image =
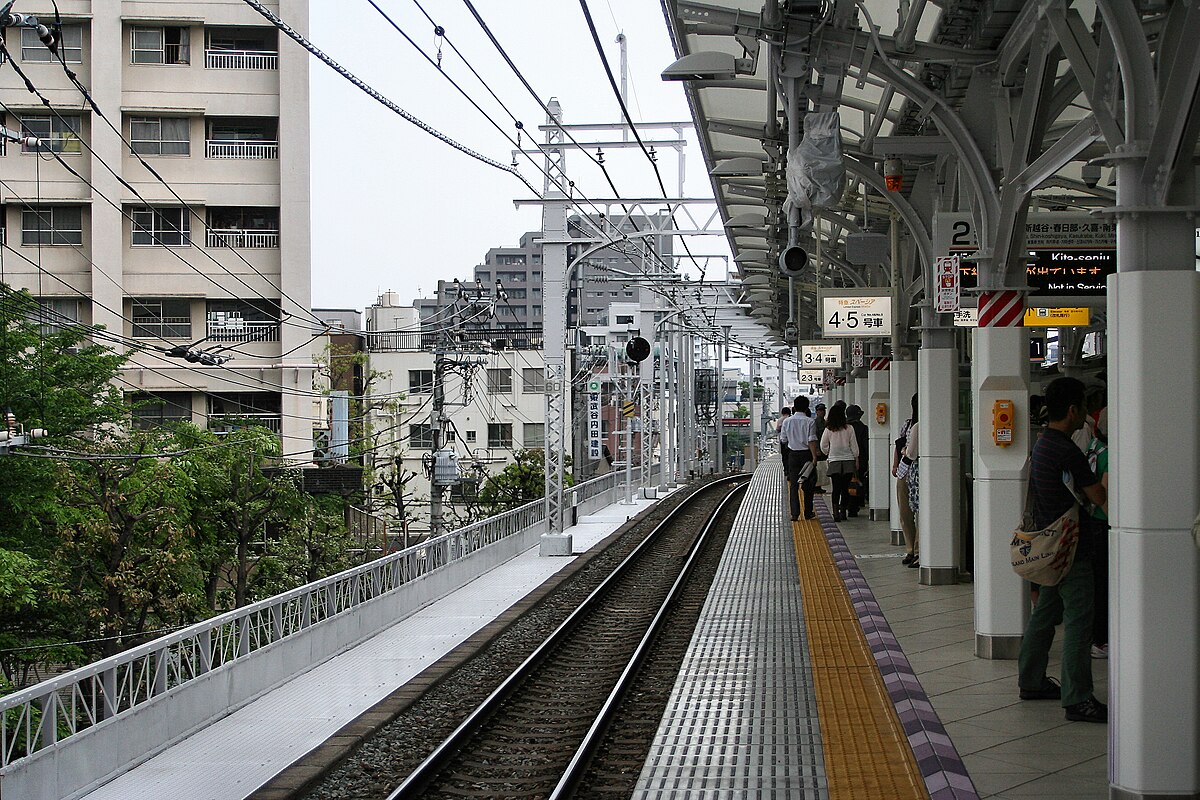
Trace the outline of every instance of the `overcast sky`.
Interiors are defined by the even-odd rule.
[[[533,196],[519,180],[454,150],[381,106],[315,59],[311,64],[312,96],[313,305],[363,309],[383,291],[396,289],[404,303],[433,292],[438,278],[468,277],[490,247],[516,244],[522,232],[540,229],[540,212],[531,206],[516,210],[512,199]],[[309,36],[316,45],[411,114],[472,149],[506,165],[512,161],[512,144],[364,0],[313,1]],[[558,97],[567,123],[617,122],[621,114],[593,44],[579,3],[572,0],[473,0],[477,10],[541,98]],[[680,84],[660,81],[659,73],[674,59],[661,9],[654,0],[589,0],[589,6],[614,72],[619,71],[618,31],[628,37],[631,112],[636,121],[691,120]],[[513,120],[453,52],[452,42],[523,125],[534,133],[546,116],[497,53],[463,3],[452,0],[417,0],[445,30],[441,65],[510,135],[516,134]],[[652,169],[640,150],[607,151],[604,158],[623,197],[659,195]],[[413,0],[375,0],[427,53],[436,58],[437,36]],[[578,153],[568,158],[568,172],[584,194],[594,198],[612,195],[598,167]],[[687,196],[712,197],[698,145],[687,148]],[[674,193],[677,170],[673,151],[659,158],[667,188]],[[540,190],[543,176],[524,159],[520,171]],[[715,237],[702,243],[702,252],[726,252],[724,242]]]

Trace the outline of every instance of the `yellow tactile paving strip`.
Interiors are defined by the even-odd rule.
[[[824,751],[829,800],[845,800],[929,798],[925,782],[867,642],[818,520],[803,520],[792,524]]]

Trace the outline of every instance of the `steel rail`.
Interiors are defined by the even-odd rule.
[[[613,688],[549,798],[555,800],[572,796],[582,780],[594,756],[600,747],[619,705],[631,687],[640,668],[652,650],[654,643],[668,618],[668,614],[684,590],[704,547],[720,516],[738,495],[744,496],[749,483],[743,483],[732,490],[723,498],[705,524],[691,547],[687,560]]]
[[[670,511],[651,532],[525,660],[431,753],[417,767],[387,798],[387,800],[407,800],[418,797],[461,752],[466,744],[497,712],[502,704],[516,693],[525,681],[575,629],[608,592],[609,588],[628,572],[647,548],[689,508],[694,495]],[[717,480],[700,490],[698,494],[729,483],[746,482],[749,476],[738,475]],[[710,516],[709,522],[714,519],[724,503]]]

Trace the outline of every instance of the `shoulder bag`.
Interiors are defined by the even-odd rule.
[[[1071,568],[1079,542],[1080,530],[1079,518],[1080,506],[1077,500],[1069,509],[1046,528],[1034,529],[1032,517],[1032,480],[1027,489],[1027,496],[1022,523],[1014,532],[1010,547],[1011,561],[1014,570],[1018,575],[1034,584],[1045,586],[1056,586]]]

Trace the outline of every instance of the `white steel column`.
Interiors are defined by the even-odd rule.
[[[567,424],[566,375],[567,247],[567,202],[562,192],[550,191],[543,206],[543,313],[545,373],[545,486],[546,532],[540,539],[539,554],[543,556],[570,555],[573,547],[572,536],[564,533],[563,487],[564,475],[563,449]]]
[[[750,452],[746,466],[749,472],[756,468],[758,460],[758,445],[759,437],[758,418],[759,401],[755,397],[755,383],[757,375],[757,360],[751,352],[749,360],[749,406]]]
[[[894,480],[890,474],[892,453],[889,422],[892,411],[889,404],[889,370],[873,370],[868,373],[865,401],[862,405],[864,418],[869,434],[868,463],[868,500],[869,518],[874,521],[889,519],[890,498],[894,496]],[[879,403],[889,407],[889,417],[879,422],[875,409]]]
[[[958,375],[957,350],[952,347],[921,347],[918,358],[918,385],[920,422],[918,430],[919,508],[917,515],[920,556],[920,584],[939,585],[956,583],[959,560],[959,516],[960,488],[958,428]]]
[[[864,409],[864,416],[866,407],[868,403],[868,377],[865,375],[854,379],[854,388],[851,398],[847,400],[847,405],[858,405]]]
[[[974,562],[975,654],[985,659],[1016,659],[1029,611],[1028,595],[1023,580],[1013,572],[1009,552],[1011,533],[1020,520],[1024,506],[1027,476],[1025,468],[1030,446],[1028,329],[1021,327],[983,327],[974,331],[972,386],[975,403],[973,414],[974,463]],[[996,446],[992,432],[992,409],[996,400],[1012,400],[1014,413],[1012,446]]]
[[[1110,400],[1112,404],[1110,456],[1110,643],[1111,696],[1110,737],[1112,798],[1200,797],[1200,634],[1200,554],[1191,535],[1200,484],[1200,421],[1195,412],[1200,384],[1200,275],[1191,270],[1123,272],[1109,278]],[[1184,220],[1174,236],[1144,236],[1146,260],[1137,265],[1192,262],[1193,223]],[[1183,403],[1178,413],[1146,414],[1148,409],[1165,409],[1170,402]],[[1126,237],[1126,219],[1118,227],[1118,247]],[[1127,267],[1119,250],[1119,269]]]
[[[917,362],[913,360],[893,360],[890,365],[889,374],[889,394],[892,401],[889,407],[889,437],[887,461],[888,465],[889,515],[891,522],[891,540],[893,545],[905,545],[896,491],[896,479],[890,476],[895,440],[899,438],[902,427],[911,414],[911,399],[917,390]]]

